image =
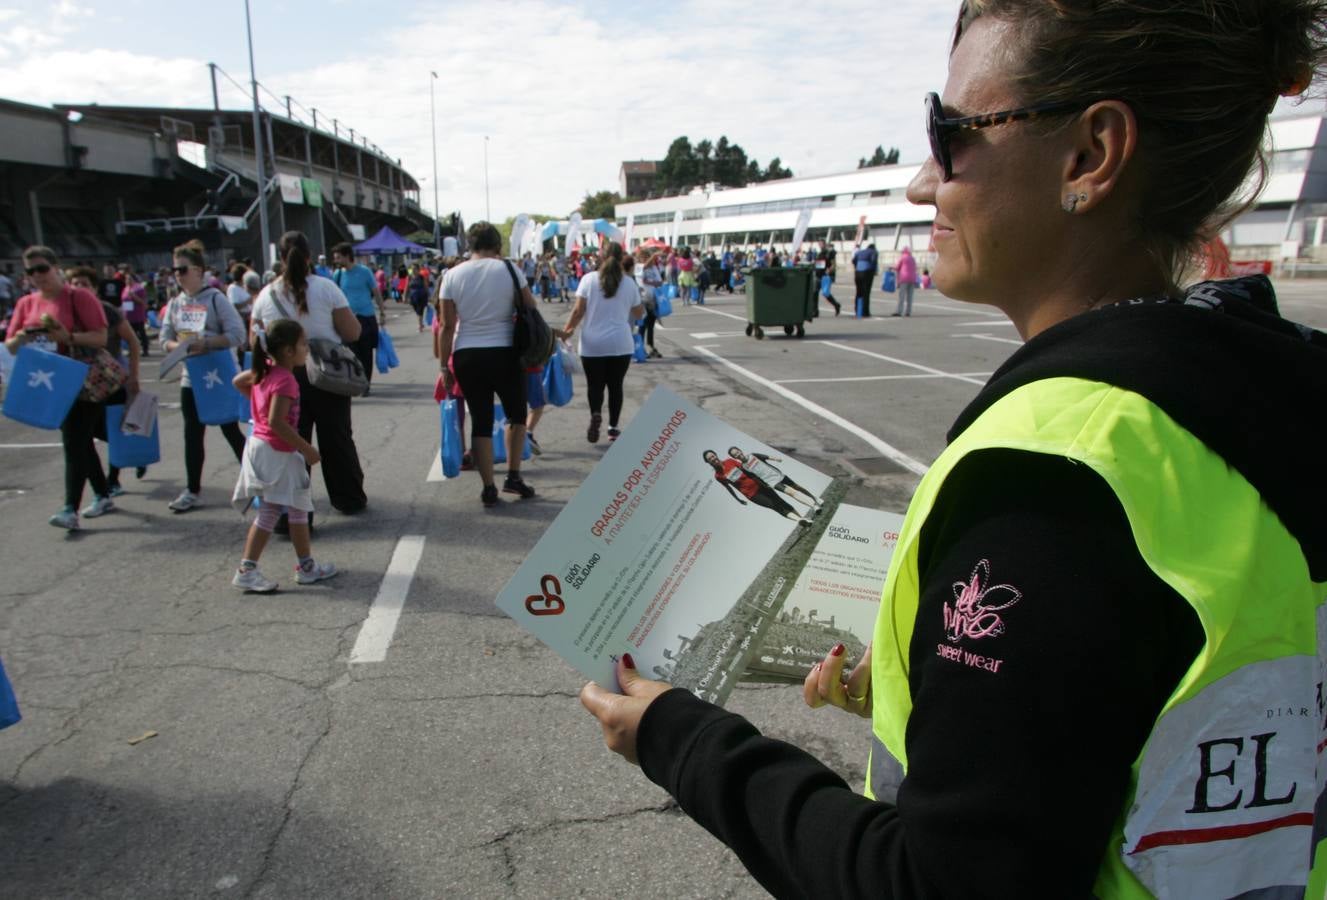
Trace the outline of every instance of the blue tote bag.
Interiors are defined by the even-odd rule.
[[[564,407],[571,402],[573,395],[573,388],[571,375],[567,372],[563,362],[563,354],[560,346],[556,351],[554,356],[545,368],[544,379],[545,394],[548,402],[557,407]]]
[[[441,463],[444,476],[453,479],[459,475],[462,461],[461,438],[457,406],[458,400],[448,399],[440,404],[441,418]]]
[[[121,428],[125,406],[117,404],[106,406],[106,424],[110,465],[123,469],[146,467],[158,463],[161,459],[159,429],[155,426],[150,434],[144,435],[140,434],[132,435],[122,433]]]
[[[245,396],[237,391],[238,399],[238,421],[242,423],[252,423],[251,403],[251,399]],[[252,369],[252,352],[246,352],[242,361],[243,370],[247,371]]]
[[[0,662],[0,730],[21,721],[21,716],[15,696],[2,664]]]
[[[882,288],[883,292],[892,293],[896,291],[897,283],[896,273],[892,270],[887,270],[883,277]]]
[[[381,339],[375,357],[375,364],[379,374],[384,375],[388,374],[391,368],[388,355],[382,349]],[[380,337],[383,332],[380,331]]]
[[[240,403],[245,398],[233,387],[232,380],[238,373],[236,357],[232,350],[226,349],[188,357],[184,360],[189,374],[199,421],[206,425],[220,425],[239,421]]]
[[[637,333],[633,335],[634,345],[633,357],[636,362],[645,362],[648,358],[644,343],[644,337]]]
[[[656,318],[663,318],[671,315],[673,310],[672,299],[664,292],[656,290],[655,307],[656,305]]]
[[[423,318],[424,325],[427,327],[431,327],[434,321],[435,314],[432,305],[426,306],[426,308]]]
[[[495,465],[507,462],[508,457],[507,453],[505,429],[507,424],[505,413],[500,402],[495,404],[495,411],[494,426],[492,438],[493,442],[493,456]],[[529,460],[533,454],[527,434],[522,454],[522,460]]]
[[[399,366],[400,362],[394,347],[394,343],[390,335],[383,327],[379,329],[378,360],[385,360],[388,368],[395,368]]]
[[[833,280],[827,275],[820,278],[820,292],[822,296],[827,298],[831,296],[833,283]]]
[[[89,370],[88,365],[61,355],[24,345],[16,356],[3,406],[3,415],[33,427],[58,430],[83,387]]]

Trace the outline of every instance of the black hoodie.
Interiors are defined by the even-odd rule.
[[[755,877],[778,897],[1089,897],[1111,830],[1127,796],[1129,771],[1162,706],[1203,645],[1202,629],[1188,604],[1155,576],[1140,557],[1119,501],[1095,472],[1065,459],[1007,449],[971,453],[949,475],[921,535],[919,554],[922,593],[909,655],[912,710],[905,736],[910,767],[894,802],[873,802],[857,794],[830,770],[794,746],[762,736],[745,720],[675,689],[652,703],[641,723],[637,745],[644,773],[675,796],[684,810],[734,850]],[[1279,318],[1270,282],[1261,277],[1196,285],[1182,301],[1160,299],[1125,302],[1073,318],[1035,337],[1011,357],[957,420],[951,441],[1000,398],[1029,382],[1052,377],[1078,377],[1114,384],[1147,397],[1242,474],[1299,541],[1315,581],[1327,580],[1327,531],[1316,518],[1327,505],[1327,479],[1313,474],[1323,433],[1319,418],[1327,392],[1327,337]],[[945,608],[965,590],[991,593],[1004,606],[995,622],[946,622]],[[963,628],[963,655],[938,654],[952,628]]]

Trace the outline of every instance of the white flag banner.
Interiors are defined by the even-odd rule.
[[[523,250],[536,257],[542,253],[541,226],[537,223],[532,223],[525,233],[524,245]]]
[[[801,212],[797,220],[793,233],[791,255],[795,257],[802,244],[810,223],[812,212],[811,208],[804,208]]]
[[[682,222],[684,215],[682,210],[677,210],[673,219],[671,237],[669,243],[671,247],[676,247],[678,242]]]
[[[582,217],[579,212],[573,212],[569,219],[569,225],[566,240],[566,252],[569,254],[573,249],[579,249],[581,233]]]
[[[625,230],[624,249],[630,251],[633,238],[634,228],[634,214],[628,214],[626,221]]]
[[[527,214],[523,213],[518,215],[513,224],[510,237],[510,254],[511,258],[519,259],[525,244],[527,230],[531,230],[531,220]]]

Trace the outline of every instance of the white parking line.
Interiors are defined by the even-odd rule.
[[[983,334],[954,334],[950,337],[967,338],[996,342],[1000,342],[1020,346],[1024,345],[1024,341]]]
[[[691,334],[692,339],[705,340],[710,340],[729,337],[741,337],[745,336],[745,332],[700,332]]]
[[[982,327],[1005,326],[1014,327],[1013,321],[996,321],[986,320],[988,321],[975,322],[957,323],[952,327]]]
[[[425,542],[424,535],[406,535],[399,539],[377,595],[362,626],[349,659],[350,664],[376,663],[384,661],[392,640],[415,573],[421,560]]]
[[[692,306],[690,308],[709,313],[722,316],[742,322],[747,323],[745,317],[702,306]]]
[[[21,444],[0,444],[0,449],[14,450],[23,449],[54,449],[63,447],[62,443],[43,443]]]
[[[929,374],[910,374],[908,375],[891,375],[852,377],[821,378],[781,379],[774,382],[778,384],[821,383],[873,382],[895,380],[922,380],[954,377],[950,374],[935,375]],[[968,377],[982,377],[989,378],[992,373],[956,373]]]
[[[705,347],[697,346],[695,350],[745,378],[762,386],[810,411],[814,414],[860,438],[880,453],[914,474],[924,475],[928,469],[927,465],[911,457],[852,422],[777,383],[727,360]]]
[[[921,371],[937,376],[962,381],[979,386],[986,386],[984,381],[961,374],[947,373],[931,367],[880,354],[831,341],[815,341],[815,343],[849,352],[857,353],[863,355]]]

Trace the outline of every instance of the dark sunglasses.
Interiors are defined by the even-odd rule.
[[[950,143],[953,134],[962,131],[971,131],[1012,122],[1032,120],[1042,116],[1078,111],[1086,107],[1085,103],[1074,101],[1063,101],[981,115],[956,118],[945,118],[940,96],[932,91],[926,98],[927,133],[933,158],[940,167],[945,183],[952,178],[952,161]]]
[[[45,274],[51,271],[52,266],[48,264],[43,263],[28,267],[25,267],[25,272],[28,276]]]
[[[173,267],[173,270],[176,275],[184,275],[193,267],[189,265],[184,266],[177,266]]]

